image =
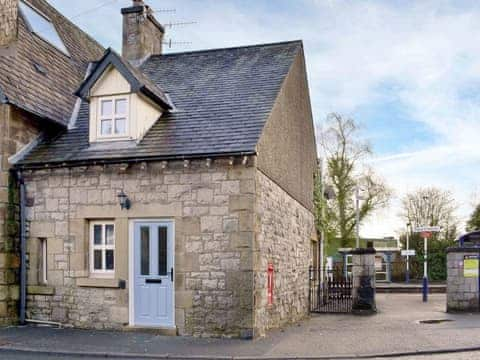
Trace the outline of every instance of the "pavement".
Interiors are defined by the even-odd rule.
[[[153,358],[232,358],[253,359],[266,358],[270,359],[291,358],[384,358],[423,359],[480,359],[480,314],[445,314],[445,294],[430,294],[428,303],[423,303],[420,294],[377,294],[378,314],[370,316],[338,315],[318,314],[301,323],[270,332],[267,337],[251,341],[235,339],[207,339],[187,337],[168,337],[142,332],[130,332],[98,331],[27,326],[0,329],[0,359],[66,359],[107,357],[114,358],[141,358],[147,356]]]

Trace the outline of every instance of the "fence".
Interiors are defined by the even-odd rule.
[[[321,269],[311,267],[309,272],[310,286],[309,300],[310,304],[310,311],[318,313],[348,313],[352,311],[352,278],[350,274],[345,276],[344,272],[339,269],[322,271]]]

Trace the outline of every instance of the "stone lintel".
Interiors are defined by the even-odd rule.
[[[121,288],[120,280],[118,279],[94,278],[79,278],[76,280],[77,286],[82,287],[107,288]]]

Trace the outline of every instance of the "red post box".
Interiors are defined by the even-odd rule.
[[[273,279],[274,272],[274,268],[272,263],[270,263],[268,264],[267,275],[267,295],[268,305],[272,305],[273,303],[273,297],[274,277]]]

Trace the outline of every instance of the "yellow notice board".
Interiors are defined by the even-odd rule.
[[[472,278],[479,277],[479,260],[478,256],[474,255],[467,255],[465,256],[464,257],[464,277],[467,278]]]

